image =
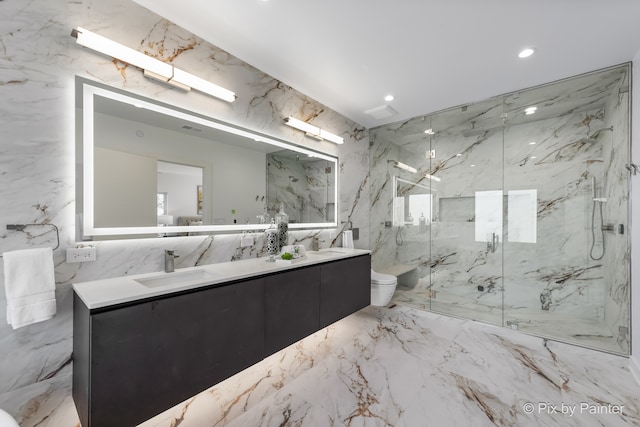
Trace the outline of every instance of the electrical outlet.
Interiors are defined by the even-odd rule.
[[[79,248],[66,248],[66,263],[77,263],[95,261],[96,259],[96,252],[97,252],[95,247],[83,247]]]
[[[426,151],[426,158],[429,159],[435,159],[436,155],[436,153],[435,149],[431,150]]]

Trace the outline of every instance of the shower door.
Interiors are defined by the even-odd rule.
[[[630,137],[629,63],[607,69],[384,126],[371,130],[371,228],[374,269],[400,276],[394,302],[445,314],[492,323],[536,335],[621,354],[629,354],[630,300],[630,247],[628,234]],[[405,271],[416,271],[418,280],[405,280]]]
[[[438,178],[430,181],[434,188],[436,212],[430,238],[431,254],[430,263],[431,311],[502,325],[503,319],[503,226],[504,220],[503,173],[503,103],[496,99],[435,114],[431,118],[431,125],[436,132],[430,137],[432,157],[430,161],[429,174]]]
[[[628,214],[629,174],[625,167],[629,162],[629,119],[628,66],[622,66],[578,77],[504,97],[506,118],[504,138],[506,216],[504,246],[505,326],[542,336],[623,354],[628,352],[628,324],[629,246],[627,234]],[[525,114],[530,106],[539,106],[534,114]],[[561,97],[557,94],[574,94],[574,98]]]

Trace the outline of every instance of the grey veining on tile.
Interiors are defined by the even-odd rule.
[[[592,177],[596,179],[597,197],[607,197],[603,212],[604,223],[628,225],[628,173],[624,167],[628,159],[628,92],[624,90],[628,72],[621,67],[536,89],[528,90],[378,128],[371,130],[371,245],[374,269],[382,270],[394,264],[409,264],[417,267],[421,279],[413,289],[399,287],[394,301],[436,311],[523,329],[533,333],[621,353],[628,353],[629,297],[629,248],[627,235],[607,232],[602,243],[598,211],[592,219],[593,197]],[[394,175],[427,188],[432,195],[432,221],[424,226],[387,227],[384,223],[392,220]],[[490,217],[496,218],[499,243],[494,251],[488,249],[488,237],[478,235],[483,226],[491,227],[478,218],[478,198],[491,191],[500,193]],[[511,213],[511,198],[527,193],[536,202],[533,236],[523,240],[518,235],[517,223],[524,218]],[[419,173],[413,174],[395,167],[393,161],[400,161],[416,168]],[[525,105],[539,105],[533,120],[523,113]],[[589,259],[590,251],[596,257],[605,245],[604,259]],[[428,150],[435,150],[435,159],[424,155]],[[429,137],[424,131],[431,127],[436,133]],[[431,181],[425,173],[439,178]]]
[[[181,426],[215,425],[242,426],[267,426],[290,425],[409,426],[424,425],[426,420],[439,425],[469,426],[516,425],[533,426],[542,425],[557,426],[640,425],[640,403],[637,386],[629,376],[625,358],[532,337],[508,330],[433,314],[399,306],[391,310],[371,307],[337,323],[325,343],[332,348],[330,352],[316,355],[312,364],[288,378],[258,400],[251,402],[243,397],[253,392],[254,386],[239,387],[236,394],[226,395],[227,386],[215,387],[185,404],[147,422],[145,426],[168,426],[179,421]],[[270,373],[269,363],[286,366],[284,359],[280,357],[245,371],[227,382],[240,381],[254,370]],[[600,408],[612,405],[622,408],[622,414],[590,414],[579,408],[582,403]],[[225,406],[215,404],[223,398],[243,405],[243,409],[230,418]],[[575,408],[573,415],[548,413],[545,404]],[[353,336],[349,341],[337,341],[347,324]],[[263,387],[264,377],[256,377],[253,384],[256,388]],[[534,413],[526,413],[527,403],[534,404]],[[199,399],[211,401],[208,406]]]
[[[71,283],[162,270],[162,254],[167,248],[179,251],[176,268],[263,256],[262,233],[253,233],[255,246],[240,248],[240,233],[155,239],[82,242],[97,247],[97,262],[67,265],[63,251],[75,243],[75,74],[83,77],[169,103],[294,143],[350,160],[340,172],[340,215],[352,212],[352,219],[362,231],[357,247],[368,248],[368,196],[357,200],[353,187],[362,185],[368,195],[368,132],[344,117],[207,42],[128,0],[54,2],[39,0],[25,2],[0,1],[0,36],[2,53],[0,57],[1,131],[0,154],[0,196],[5,202],[0,205],[1,223],[54,223],[60,228],[61,248],[54,253],[58,306],[58,314],[54,319],[14,331],[4,323],[0,325],[0,405],[28,425],[59,425],[34,408],[48,399],[69,399],[70,379],[60,379],[68,369],[72,346]],[[70,33],[78,25],[154,57],[171,62],[193,74],[235,91],[239,98],[232,105],[196,92],[184,93],[145,78],[139,70],[76,44]],[[0,230],[0,252],[55,244],[55,234],[47,227],[27,229],[23,232]],[[284,125],[283,117],[313,118],[314,124],[345,137],[344,145],[316,141]],[[314,237],[318,237],[322,248],[332,246],[339,229],[291,231],[290,240],[310,247]],[[6,305],[2,291],[0,302],[3,313]]]
[[[640,390],[630,375],[626,358],[547,340],[480,323],[458,319],[401,306],[390,308],[369,307],[334,324],[267,358],[255,365],[143,423],[144,427],[237,426],[323,425],[350,426],[408,426],[424,425],[425,420],[441,425],[466,426],[512,426],[619,426],[640,425]],[[74,426],[77,422],[69,387],[70,376],[58,378],[59,385],[53,388],[47,381],[36,387],[25,387],[11,397],[15,400],[28,401],[30,410],[24,412],[23,425]],[[550,412],[549,405],[574,409],[573,415]],[[602,413],[611,407],[620,408],[620,413]],[[593,414],[587,408],[599,408],[601,413]]]

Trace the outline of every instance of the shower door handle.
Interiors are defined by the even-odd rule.
[[[491,240],[487,242],[487,248],[491,253],[495,253],[499,243],[499,235],[495,233],[491,233]]]

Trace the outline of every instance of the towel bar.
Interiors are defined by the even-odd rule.
[[[39,224],[7,224],[5,229],[9,230],[24,231],[25,228],[29,226],[50,226],[54,228],[56,232],[56,237],[57,243],[53,250],[55,250],[59,248],[60,244],[59,231],[58,227],[54,224],[50,223],[43,223]],[[1,254],[0,258],[2,258]]]

